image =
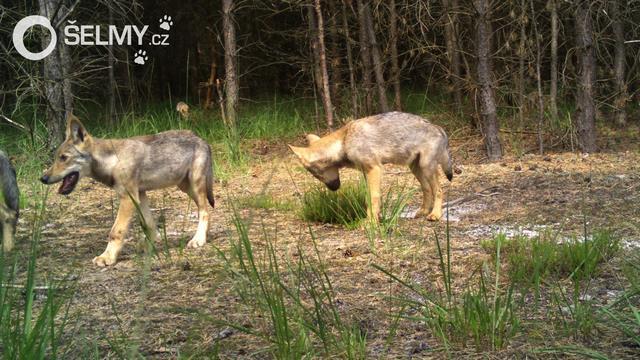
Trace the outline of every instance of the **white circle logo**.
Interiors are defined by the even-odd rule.
[[[16,25],[13,32],[13,44],[16,49],[24,58],[35,61],[43,59],[53,51],[57,42],[57,35],[49,20],[45,17],[37,15],[33,15],[21,19]],[[49,31],[51,38],[49,45],[43,50],[37,53],[30,52],[24,45],[24,35],[28,29],[37,25],[45,27]]]

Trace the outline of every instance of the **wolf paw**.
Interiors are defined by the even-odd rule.
[[[96,266],[103,267],[110,266],[116,263],[116,259],[114,258],[103,254],[94,258],[92,261]]]
[[[427,220],[432,221],[439,221],[442,216],[441,214],[431,213],[426,216]]]
[[[187,248],[198,248],[204,246],[206,242],[206,239],[202,238],[198,238],[194,237],[194,238],[190,240],[187,244]]]

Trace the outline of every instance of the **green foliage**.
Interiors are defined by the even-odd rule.
[[[338,191],[331,191],[327,189],[322,185],[316,185],[303,194],[302,201],[301,216],[303,220],[313,222],[340,224],[352,228],[357,227],[360,221],[366,218],[367,214],[367,210],[368,196],[366,186],[361,182],[355,184],[351,183],[343,184]]]
[[[601,313],[611,326],[617,329],[629,339],[629,341],[635,343],[637,347],[640,347],[640,252],[636,250],[626,256],[623,271],[629,285],[617,298],[612,304],[600,309]]]
[[[410,292],[398,298],[404,309],[409,309],[404,318],[426,324],[447,350],[454,346],[465,347],[472,342],[477,351],[496,350],[504,348],[518,331],[520,322],[513,297],[513,284],[505,288],[500,284],[501,264],[501,241],[496,242],[495,257],[496,262],[493,285],[488,284],[488,269],[484,269],[475,275],[475,283],[467,286],[460,295],[452,291],[451,257],[449,233],[447,229],[447,239],[443,250],[437,235],[436,240],[441,276],[446,293],[434,293],[413,282],[401,279],[382,267],[374,265],[375,268],[383,272]]]
[[[364,181],[360,181],[356,184],[351,183],[343,184],[338,191],[331,191],[320,185],[316,185],[304,194],[302,198],[301,218],[306,221],[325,223],[340,224],[352,229],[360,226],[366,218],[369,199],[367,187]],[[370,235],[378,234],[383,235],[396,230],[401,213],[415,192],[415,190],[396,185],[391,187],[381,200],[380,222],[376,224],[364,224]]]
[[[64,353],[60,343],[60,338],[64,334],[68,319],[67,312],[70,305],[69,293],[62,289],[58,288],[58,284],[51,282],[42,287],[36,286],[37,276],[36,264],[38,253],[38,246],[41,236],[40,231],[45,210],[46,197],[39,206],[34,225],[31,240],[26,277],[24,284],[16,278],[16,266],[17,258],[14,254],[14,261],[0,247],[0,325],[0,351],[4,359],[35,359],[56,358]],[[40,292],[44,292],[44,300],[37,299]]]
[[[237,199],[240,207],[245,208],[250,208],[270,210],[288,211],[292,210],[294,206],[292,202],[283,200],[275,199],[272,195],[263,193],[252,195]]]
[[[510,279],[516,283],[534,287],[537,293],[542,282],[551,275],[558,277],[574,277],[578,279],[587,279],[592,277],[596,272],[599,264],[610,259],[619,251],[620,245],[619,239],[613,237],[609,231],[596,231],[592,237],[579,240],[575,237],[560,242],[557,237],[547,233],[531,238],[524,236],[516,236],[508,240],[504,234],[497,235],[494,239],[484,241],[480,244],[488,252],[494,255],[495,247],[498,242],[502,243],[506,261],[509,269]]]
[[[298,248],[299,257],[295,260],[287,258],[276,252],[273,242],[265,235],[266,251],[262,256],[255,253],[249,237],[248,228],[236,212],[232,220],[238,233],[238,240],[232,240],[230,255],[219,250],[219,255],[223,262],[228,275],[233,281],[234,290],[242,303],[260,316],[254,316],[251,326],[229,323],[227,325],[246,333],[263,339],[270,343],[269,350],[275,358],[284,359],[312,358],[319,355],[343,357],[349,359],[365,359],[366,337],[360,328],[344,320],[336,307],[335,294],[331,281],[325,270],[314,240],[315,252],[312,257],[306,254],[302,248]]]

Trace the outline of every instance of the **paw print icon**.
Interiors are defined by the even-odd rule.
[[[159,27],[164,30],[167,31],[169,31],[173,25],[173,21],[171,16],[167,15],[164,15],[163,17],[159,19],[159,23],[160,23]]]
[[[146,51],[145,51],[141,49],[134,54],[134,57],[133,62],[140,65],[144,65],[149,58],[146,54]]]

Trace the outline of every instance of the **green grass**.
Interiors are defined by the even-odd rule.
[[[349,359],[364,359],[366,355],[366,336],[360,328],[350,321],[346,320],[336,307],[335,291],[312,235],[315,251],[310,255],[299,247],[297,259],[293,259],[276,252],[272,238],[265,235],[266,247],[264,253],[256,253],[249,235],[249,228],[235,211],[233,220],[238,235],[237,239],[231,239],[231,250],[227,252],[218,251],[219,256],[233,285],[233,289],[243,305],[250,309],[253,315],[251,325],[228,322],[223,323],[249,335],[262,339],[269,344],[267,351],[276,359],[292,359],[322,357],[337,357]]]
[[[357,183],[349,183],[342,185],[338,191],[331,191],[327,189],[322,185],[317,184],[303,194],[301,212],[301,218],[306,221],[323,223],[338,224],[352,228],[357,227],[360,221],[366,218],[367,214],[367,195],[366,186],[361,182]]]
[[[239,207],[244,208],[249,208],[269,210],[290,211],[294,209],[294,204],[289,201],[276,199],[270,194],[262,193],[258,194],[246,196],[238,199],[237,200]]]
[[[330,191],[322,185],[317,184],[303,194],[300,215],[303,220],[308,221],[322,223],[339,224],[351,229],[360,227],[367,216],[367,208],[369,203],[368,192],[366,183],[362,180],[357,183],[349,183],[342,185],[338,191]],[[380,218],[379,224],[365,224],[368,231],[384,235],[397,229],[397,225],[402,211],[412,197],[415,191],[403,185],[394,185],[386,192],[382,199]]]
[[[612,258],[620,250],[620,240],[612,235],[610,231],[602,230],[594,233],[591,238],[587,237],[581,239],[574,237],[560,241],[557,234],[544,233],[531,239],[525,236],[518,236],[508,239],[502,234],[498,235],[493,239],[481,242],[482,247],[489,253],[494,254],[496,245],[499,241],[502,245],[511,280],[522,285],[532,286],[537,292],[544,281],[551,276],[556,277],[574,277],[578,279],[587,279],[594,276],[600,264]]]
[[[501,282],[501,242],[497,241],[495,251],[495,266],[493,276],[493,283],[490,283],[490,270],[486,267],[475,272],[466,288],[459,294],[452,289],[453,280],[451,270],[451,250],[449,233],[447,229],[446,241],[443,248],[437,235],[435,239],[437,247],[441,280],[444,288],[444,292],[433,292],[412,281],[403,279],[382,267],[374,264],[375,269],[380,270],[405,289],[407,293],[396,297],[404,312],[400,316],[408,320],[425,324],[448,352],[455,349],[473,345],[478,352],[499,350],[505,347],[518,332],[520,325],[520,321],[513,295],[514,284],[505,287]]]
[[[36,359],[55,358],[62,355],[65,351],[64,346],[60,342],[69,320],[68,315],[71,291],[60,288],[56,282],[48,282],[41,285],[36,285],[40,278],[37,273],[37,266],[38,248],[41,237],[40,231],[45,210],[46,196],[38,204],[36,217],[32,227],[32,233],[30,239],[30,248],[27,258],[26,279],[17,279],[17,271],[18,257],[16,253],[6,254],[0,248],[0,325],[0,338],[1,342],[0,351],[4,359]],[[39,293],[43,293],[44,300],[39,300]]]

